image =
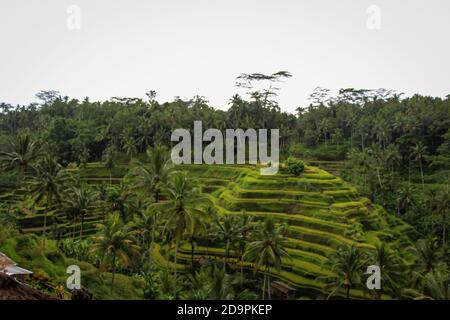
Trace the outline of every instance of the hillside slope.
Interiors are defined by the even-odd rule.
[[[274,217],[276,221],[286,223],[289,228],[289,252],[294,259],[283,261],[281,272],[272,271],[272,276],[279,278],[293,286],[303,295],[314,297],[326,295],[326,291],[321,277],[331,274],[323,265],[329,255],[343,244],[354,244],[365,250],[373,250],[375,244],[381,241],[387,243],[395,250],[402,249],[410,244],[408,234],[414,232],[412,228],[393,215],[386,212],[382,207],[375,205],[368,199],[360,196],[355,188],[346,183],[342,179],[316,167],[307,167],[304,173],[297,177],[282,172],[273,176],[260,176],[258,168],[248,166],[212,165],[182,165],[179,169],[187,170],[203,187],[203,191],[210,199],[216,211],[222,215],[236,215],[245,214],[253,216],[255,220],[261,220],[268,216]],[[109,183],[109,174],[101,164],[90,164],[84,170],[73,169],[91,184]],[[207,256],[211,259],[223,259],[225,254],[224,245],[201,240],[195,250],[196,258]],[[20,220],[24,232],[42,232],[43,208],[38,208],[37,214],[23,209],[23,216]],[[69,236],[73,227],[62,212],[55,215],[52,211],[49,215],[49,231],[60,230],[63,236]],[[191,246],[187,243],[180,247],[178,267],[181,271],[191,264]],[[95,231],[95,225],[103,216],[103,210],[99,209],[93,214],[86,218],[84,235],[89,235]],[[171,261],[165,261],[165,254],[159,254],[160,246],[155,246],[154,250],[160,264],[164,266],[172,266]],[[117,167],[114,172],[113,183],[119,183],[126,172],[124,167]],[[20,203],[20,195],[3,194],[3,199]],[[363,290],[356,289],[351,292],[353,297],[364,298]],[[251,268],[250,264],[245,264],[244,268]],[[240,263],[234,259],[236,267]],[[21,207],[27,205],[26,200]]]

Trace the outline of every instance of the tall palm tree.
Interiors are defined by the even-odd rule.
[[[417,242],[415,246],[411,248],[412,253],[416,256],[417,260],[416,263],[416,267],[419,273],[419,274],[423,275],[428,273],[432,271],[436,266],[438,264],[441,257],[441,251],[439,248],[438,241],[434,238],[429,238],[425,239],[422,239]]]
[[[116,152],[114,146],[113,147],[112,145],[105,149],[105,150],[103,154],[103,160],[104,166],[108,169],[109,173],[110,186],[112,183],[112,171],[114,168],[116,164]]]
[[[397,209],[397,213],[400,215],[406,213],[410,208],[414,206],[415,202],[415,200],[414,196],[415,192],[414,188],[411,184],[407,183],[402,185],[399,190],[396,200]]]
[[[93,238],[93,244],[91,252],[101,254],[106,261],[107,258],[111,262],[112,272],[111,286],[110,291],[113,292],[114,286],[117,259],[126,266],[130,265],[133,257],[137,257],[139,254],[139,248],[136,244],[134,236],[136,232],[132,230],[132,225],[123,223],[118,213],[108,216],[104,224],[97,225],[98,231],[98,235]]]
[[[448,272],[446,266],[442,268],[436,269],[429,273],[423,276],[422,281],[423,285],[422,292],[416,299],[429,300],[450,300],[450,273]]]
[[[226,215],[220,219],[215,219],[212,226],[211,231],[212,236],[217,240],[225,244],[225,249],[224,270],[226,271],[228,261],[231,247],[236,243],[239,237],[239,233],[237,217],[230,215]]]
[[[204,208],[211,203],[209,199],[200,194],[200,190],[190,180],[186,172],[174,172],[170,177],[166,189],[168,200],[164,202],[153,204],[165,219],[164,230],[172,234],[172,238],[175,243],[174,274],[174,296],[176,296],[177,261],[179,245],[186,234],[193,235],[195,230],[199,230],[205,228],[205,224],[208,220],[207,212]]]
[[[85,183],[81,183],[79,187],[72,187],[69,194],[65,202],[65,204],[71,212],[73,216],[74,220],[80,219],[81,223],[79,235],[80,239],[82,239],[83,235],[84,220],[86,216],[94,207],[96,203],[96,195],[92,189]]]
[[[132,202],[134,194],[131,191],[126,184],[122,183],[118,186],[113,186],[107,189],[106,200],[110,211],[115,212],[119,212],[120,216],[124,223],[128,223],[132,220],[134,212]]]
[[[203,268],[192,277],[190,279],[195,289],[183,295],[182,298],[186,299],[201,300],[247,300],[256,299],[255,295],[247,290],[235,290],[235,284],[239,281],[231,274],[227,274],[223,268],[219,268],[213,264],[212,266]]]
[[[55,202],[60,205],[62,204],[62,196],[64,192],[65,185],[70,178],[69,174],[56,162],[56,160],[46,155],[37,165],[37,174],[32,179],[30,183],[29,190],[30,194],[34,197],[35,204],[45,203],[46,208],[44,216],[43,234],[44,242],[44,248],[45,246],[45,241],[47,225],[47,216]]]
[[[134,226],[140,236],[141,240],[141,244],[145,249],[144,257],[146,256],[149,270],[151,267],[151,256],[152,244],[154,243],[154,239],[156,230],[156,226],[154,222],[155,220],[154,216],[158,212],[154,210],[145,210],[147,211],[141,210],[139,216],[135,217]]]
[[[129,156],[132,161],[133,157],[137,154],[137,146],[136,148],[137,143],[135,139],[132,136],[128,135],[123,135],[122,138],[122,147],[127,156]]]
[[[384,242],[380,244],[376,244],[376,249],[372,252],[369,255],[370,262],[375,265],[379,266],[381,275],[382,275],[381,282],[381,286],[380,290],[371,290],[371,292],[375,293],[377,298],[380,298],[379,292],[382,292],[386,290],[391,290],[396,296],[400,296],[400,291],[401,285],[404,281],[404,266],[396,253],[391,250]]]
[[[425,157],[427,154],[427,148],[421,141],[414,146],[412,147],[412,151],[411,155],[414,159],[415,160],[419,162],[420,172],[421,173],[422,187],[424,190],[424,182],[423,165],[423,161]]]
[[[281,262],[283,258],[291,258],[286,249],[288,240],[285,236],[287,230],[284,225],[276,225],[272,218],[267,218],[261,227],[256,229],[256,233],[254,235],[254,240],[248,244],[246,251],[244,254],[244,259],[253,262],[255,267],[255,271],[258,271],[261,266],[264,270],[264,278],[262,292],[262,299],[265,300],[265,293],[267,289],[269,299],[271,299],[270,268],[275,268],[278,272],[281,268]]]
[[[446,244],[446,235],[447,219],[448,221],[447,216],[450,210],[450,192],[447,190],[443,190],[439,192],[438,192],[436,196],[435,201],[436,212],[441,215],[442,231],[442,244],[444,248]]]
[[[31,168],[33,168],[33,163],[37,158],[39,154],[38,148],[35,142],[31,140],[31,135],[28,133],[20,133],[16,138],[9,141],[8,147],[9,151],[5,152],[4,151],[0,152],[0,159],[2,159],[2,169],[17,169],[18,173],[16,183],[18,188],[23,179],[26,171]]]
[[[238,248],[239,252],[240,270],[240,276],[241,288],[243,287],[244,281],[243,271],[244,267],[244,263],[243,258],[247,245],[248,245],[249,237],[253,229],[253,217],[248,215],[244,210],[239,217],[237,226],[238,232]]]
[[[329,298],[338,292],[339,289],[344,288],[346,291],[346,296],[348,300],[350,297],[350,290],[354,285],[359,283],[361,278],[360,276],[363,272],[362,268],[365,262],[366,258],[359,248],[354,245],[344,245],[339,248],[330,256],[328,261],[324,264],[334,273],[334,275],[323,277],[323,278],[327,283],[326,287],[332,289],[328,297]]]
[[[167,181],[169,174],[173,169],[173,166],[170,159],[170,155],[166,147],[158,144],[154,147],[147,148],[147,155],[148,161],[144,164],[139,162],[133,169],[131,175],[133,186],[132,188],[136,190],[140,190],[153,197],[157,204],[160,200],[160,196],[162,188]]]

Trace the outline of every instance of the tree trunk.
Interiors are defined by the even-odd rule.
[[[346,295],[347,299],[350,299],[350,285],[347,285],[346,288]]]
[[[177,259],[178,249],[179,241],[177,238],[175,246],[174,268],[174,299],[176,299],[177,291]]]
[[[227,265],[229,254],[229,250],[230,242],[231,241],[227,240],[226,247],[226,251],[224,263],[224,267],[225,273],[227,269]]]
[[[44,215],[43,233],[43,246],[44,250],[46,246],[46,233],[47,223],[47,219],[48,209],[47,209]]]
[[[265,272],[264,275],[263,285],[262,292],[262,300],[265,300],[265,296],[266,284],[267,275]]]
[[[445,248],[446,242],[446,216],[444,212],[442,215],[443,232],[442,236],[443,240],[442,239],[443,243],[443,247]]]
[[[244,278],[243,275],[243,251],[245,250],[241,249],[240,252],[240,264],[241,262],[240,269],[240,280],[241,290],[243,287]]]
[[[194,273],[194,242],[192,238],[191,240],[191,265],[192,273]]]
[[[76,228],[76,220],[74,217],[73,221],[72,232],[72,239],[74,242],[75,238],[75,235],[76,231],[75,226]]]
[[[270,275],[271,274],[267,273],[268,281],[267,280],[268,293],[268,297],[270,301],[271,299],[271,286],[270,279]]]
[[[44,219],[43,234],[43,247],[45,250],[46,246],[46,236],[47,220],[47,216],[49,211],[51,207],[51,196],[50,198],[47,194],[47,206],[46,211],[44,215]]]
[[[83,234],[84,217],[84,216],[83,214],[81,217],[80,237],[79,236],[80,240],[82,240]]]
[[[110,293],[112,294],[113,292],[115,278],[116,266],[116,254],[114,251],[113,256],[112,265],[113,263],[112,277]]]
[[[423,191],[425,187],[424,184],[424,177],[422,164],[422,160],[419,161],[421,175],[422,185],[422,186]]]

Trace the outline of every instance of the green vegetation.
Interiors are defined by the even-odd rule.
[[[103,102],[79,101],[51,93],[42,104],[16,107],[1,103],[0,124],[0,250],[35,273],[29,284],[54,295],[53,288],[65,282],[67,265],[76,264],[82,268],[82,284],[97,299],[219,299],[284,298],[271,284],[281,281],[296,289],[296,298],[399,299],[448,299],[448,240],[450,137],[450,100],[418,96],[403,99],[394,92],[343,89],[336,98],[327,98],[319,88],[312,96],[312,104],[295,115],[281,112],[277,103],[270,99],[276,92],[255,91],[247,101],[237,95],[232,98],[228,111],[215,110],[200,96],[188,101],[177,99],[160,105],[151,94],[148,101],[137,99],[115,99]],[[170,160],[170,135],[174,127],[192,129],[194,120],[203,120],[203,128],[279,128],[282,166],[278,175],[260,176],[260,165],[173,165]],[[381,290],[368,290],[365,284],[367,266],[377,264],[382,272]],[[280,73],[267,77],[241,75],[241,81],[276,81],[290,74]]]

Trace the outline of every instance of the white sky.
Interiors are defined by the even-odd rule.
[[[230,97],[238,91],[234,86],[235,78],[239,73],[289,71],[294,75],[283,85],[279,100],[283,110],[294,111],[296,107],[308,104],[307,98],[316,85],[336,89],[343,87],[370,88],[386,87],[410,94],[417,93],[444,96],[450,93],[450,43],[450,1],[446,0],[338,0],[149,0],[0,0],[0,101],[14,104],[35,101],[34,94],[41,90],[53,89],[71,97],[82,98],[86,96],[102,100],[115,96],[144,97],[145,91],[156,90],[160,101],[171,100],[174,96],[189,97],[202,94],[216,107],[224,109]],[[66,23],[69,15],[66,11],[69,5],[78,5],[81,10],[81,30],[69,30]],[[370,30],[366,24],[369,15],[366,11],[370,5],[377,5],[381,10],[381,30]]]

